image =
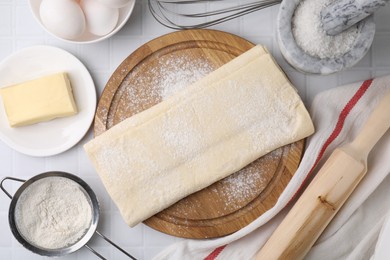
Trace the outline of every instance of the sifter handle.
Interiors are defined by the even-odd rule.
[[[131,255],[123,249],[117,245],[112,241],[98,231],[95,231],[95,233],[105,240],[107,242],[116,248],[124,254],[131,259],[136,260],[137,260],[136,258]],[[106,260],[106,258],[104,257],[99,253],[91,247],[90,246],[86,244],[85,247],[101,259],[104,260]]]
[[[11,200],[13,196],[4,188],[3,183],[4,181],[9,180],[17,181],[21,182],[25,182],[26,180],[16,178],[12,177],[6,177],[2,179],[0,183],[0,187],[5,194],[6,194]]]

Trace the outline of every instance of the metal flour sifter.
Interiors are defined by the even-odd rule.
[[[117,245],[98,231],[97,232],[97,227],[99,219],[99,209],[100,209],[98,200],[92,189],[80,178],[69,173],[64,172],[52,171],[39,174],[27,180],[20,179],[12,177],[4,177],[0,183],[0,187],[2,190],[11,200],[8,217],[11,231],[18,242],[24,246],[27,249],[34,253],[45,256],[53,257],[64,256],[74,252],[84,247],[85,247],[101,259],[107,259],[100,254],[87,244],[94,235],[95,233],[131,259],[136,260],[136,258],[131,255]],[[32,243],[21,233],[17,226],[15,214],[16,206],[21,197],[31,185],[46,178],[51,178],[54,177],[58,177],[65,178],[77,184],[79,189],[83,192],[91,207],[91,220],[88,228],[84,232],[83,234],[76,242],[61,248],[51,249],[45,248],[39,245]],[[17,190],[13,196],[4,188],[3,183],[7,180],[20,182],[24,182]]]

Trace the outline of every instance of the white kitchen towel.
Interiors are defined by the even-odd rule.
[[[388,76],[335,88],[321,93],[313,101],[311,113],[317,132],[307,140],[307,146],[300,165],[296,173],[280,197],[276,205],[246,227],[230,235],[220,238],[209,240],[186,240],[175,244],[162,251],[155,259],[169,259],[188,260],[204,259],[208,260],[235,259],[252,259],[269,237],[288,211],[291,203],[300,193],[305,185],[315,175],[334,149],[353,140],[360,128],[382,96],[390,90],[390,76]],[[313,247],[306,258],[315,260],[350,259],[370,259],[374,255],[375,247],[385,217],[390,208],[390,176],[388,177],[390,170],[390,131],[388,131],[371,152],[368,161],[368,173]]]

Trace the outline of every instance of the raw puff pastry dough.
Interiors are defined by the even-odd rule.
[[[264,47],[256,46],[187,88],[155,106],[123,121],[88,143],[84,147],[111,197],[118,207],[124,219],[129,226],[133,226],[166,208],[188,195],[208,186],[217,181],[239,170],[256,159],[281,146],[303,139],[315,131],[309,115],[296,91]]]

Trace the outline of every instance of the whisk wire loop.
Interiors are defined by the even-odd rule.
[[[148,0],[149,9],[153,17],[161,24],[172,29],[191,29],[204,28],[219,24],[245,15],[280,3],[282,0],[256,0],[249,3],[240,3],[237,5],[204,12],[196,12],[190,11],[195,8],[188,7],[189,12],[186,13],[177,11],[177,8],[181,5],[193,5],[204,3],[229,1],[227,0],[154,0]],[[177,21],[181,18],[184,18],[188,23],[184,24]],[[207,21],[202,21],[207,17]],[[203,19],[200,23],[199,19]]]

